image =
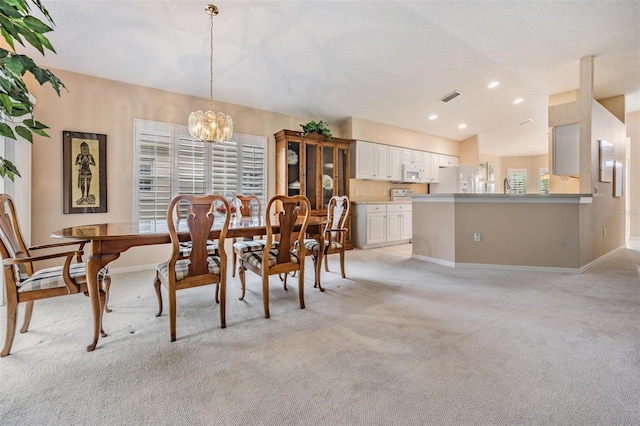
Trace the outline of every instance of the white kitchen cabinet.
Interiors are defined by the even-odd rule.
[[[458,157],[444,154],[439,154],[439,167],[454,167],[459,165],[459,159]]]
[[[428,152],[425,152],[424,160],[425,170],[425,181],[428,183],[439,183],[440,154]]]
[[[402,178],[402,152],[403,152],[402,148],[394,146],[389,146],[389,176],[388,180],[395,182],[399,182]]]
[[[425,161],[425,154],[427,154],[425,151],[415,150],[404,148],[402,150],[402,163],[413,163],[423,165]]]
[[[396,182],[401,180],[402,166],[402,148],[388,145],[362,141],[357,141],[355,145],[355,155],[351,155],[356,166],[351,169],[355,170],[354,177],[357,179],[366,179],[392,181]]]
[[[354,216],[352,234],[352,240],[355,246],[359,248],[373,248],[410,242],[412,237],[412,206],[408,203],[354,203]]]
[[[358,141],[351,146],[355,148],[355,155],[351,155],[352,161],[355,161],[355,167],[351,167],[355,172],[355,178],[360,179],[375,179],[375,174],[376,144],[374,143],[362,141]]]
[[[412,233],[411,224],[411,204],[387,204],[387,242],[399,241],[405,239],[411,239],[411,231]]]

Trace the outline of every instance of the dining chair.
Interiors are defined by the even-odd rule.
[[[220,304],[220,317],[221,329],[226,327],[225,309],[226,305],[226,280],[227,258],[224,244],[229,225],[231,214],[229,202],[222,196],[214,194],[208,195],[198,195],[182,194],[174,197],[169,205],[167,213],[167,224],[171,240],[171,254],[168,260],[158,265],[154,285],[158,301],[159,310],[156,316],[161,316],[163,309],[161,286],[165,286],[168,292],[169,308],[170,338],[172,342],[176,340],[176,292],[179,290],[207,285],[216,284],[215,301]],[[218,246],[217,255],[212,255],[208,248],[210,232],[215,221],[220,221],[221,229],[217,242]],[[184,208],[185,203],[187,212],[185,220],[186,229],[177,225],[174,219],[177,209]],[[188,232],[188,239],[191,243],[190,250],[184,251],[180,244],[180,235],[181,231]],[[220,206],[224,206],[224,214],[216,213],[221,211]]]
[[[190,211],[190,206],[185,206],[183,205],[176,209],[174,213],[174,218],[176,222],[176,226],[180,227],[179,226],[180,221],[186,217]],[[188,256],[192,248],[192,241],[180,241],[179,244],[180,252],[180,256]],[[218,256],[218,242],[213,240],[207,240],[207,252],[211,255]]]
[[[266,245],[266,239],[262,238],[256,238],[248,237],[246,238],[236,238],[233,244],[233,249],[232,276],[235,277],[237,262],[237,258],[248,252],[257,251],[262,251]],[[239,212],[243,218],[255,217],[259,218],[262,212],[260,199],[255,195],[237,195],[236,197],[239,202]],[[273,241],[273,247],[277,248],[279,243],[278,241]]]
[[[302,195],[293,196],[277,195],[270,199],[265,210],[266,242],[263,250],[247,252],[239,256],[239,266],[238,271],[242,292],[240,300],[244,299],[246,286],[245,271],[249,270],[262,277],[262,283],[263,301],[265,318],[269,318],[269,276],[283,274],[286,290],[286,276],[292,272],[297,272],[298,278],[299,307],[304,310],[304,236],[308,225],[311,207],[308,198]],[[271,209],[275,209],[276,227],[275,231],[270,215]],[[303,248],[299,251],[294,248],[294,237]],[[277,232],[279,236],[279,244],[276,248],[274,236]],[[297,225],[301,225],[299,229],[295,229]]]
[[[340,265],[342,278],[346,278],[345,269],[345,257],[346,237],[348,230],[346,224],[350,209],[350,202],[347,196],[332,196],[329,201],[327,207],[327,221],[323,231],[324,243],[324,250],[322,253],[324,260],[325,270],[329,272],[328,263],[328,255],[338,253],[340,256]],[[321,266],[318,261],[319,257],[320,243],[317,239],[305,239],[304,243],[307,255],[311,255],[313,258],[315,274],[315,280],[314,287],[318,286],[322,292],[323,290],[320,283],[321,270]]]
[[[82,260],[84,245],[89,241],[68,241],[27,247],[23,237],[13,200],[8,194],[0,194],[0,252],[3,262],[7,317],[5,343],[0,356],[4,357],[10,354],[16,330],[18,307],[21,302],[25,304],[24,322],[19,332],[26,333],[30,325],[35,301],[54,297],[81,293],[88,294],[86,274],[86,265]],[[98,273],[101,307],[106,308],[106,294],[101,286],[110,284],[110,278],[106,268],[102,268]],[[64,265],[37,269],[33,263],[55,259],[64,259]],[[66,246],[77,246],[77,248],[52,253],[51,250]],[[39,251],[47,254],[33,255]]]

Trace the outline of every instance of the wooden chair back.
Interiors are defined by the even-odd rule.
[[[28,249],[24,241],[23,237],[12,198],[7,194],[0,194],[0,251],[3,259],[17,259],[31,257]],[[22,277],[33,275],[33,263],[28,263],[13,265],[13,271],[16,282],[20,282]],[[5,266],[5,270],[9,267]]]
[[[329,242],[329,247],[332,246],[331,242],[336,242],[343,246],[344,246],[346,238],[346,230],[345,226],[350,210],[350,202],[347,196],[334,196],[329,200],[327,214],[328,221],[325,227],[324,234],[325,239]]]
[[[277,265],[287,264],[291,264],[291,254],[296,240],[298,241],[299,253],[300,258],[299,267],[303,267],[305,254],[304,239],[309,220],[311,207],[308,198],[302,195],[293,196],[277,195],[270,199],[265,211],[266,226],[267,234],[266,239],[267,243],[263,255],[263,265],[268,265],[267,259],[273,243],[274,230],[269,213],[275,208],[275,217],[277,222],[279,238],[279,247],[277,259]],[[299,230],[295,230],[297,222],[302,224]]]
[[[174,197],[168,208],[167,223],[172,245],[172,253],[168,263],[169,277],[175,276],[175,265],[176,261],[186,258],[190,260],[187,277],[181,281],[197,279],[198,280],[207,280],[203,276],[209,275],[207,258],[210,254],[207,248],[207,243],[210,231],[216,218],[216,210],[222,210],[219,206],[224,206],[224,214],[219,216],[223,221],[222,227],[218,240],[221,263],[221,276],[225,276],[227,257],[224,244],[228,230],[231,214],[229,202],[222,196],[214,194],[204,195],[181,194]],[[184,222],[190,235],[191,250],[186,256],[182,256],[177,226],[182,219],[176,221],[175,217],[180,217],[180,210],[187,212]],[[186,210],[183,204],[187,205]]]
[[[239,207],[239,211],[242,217],[251,217],[253,216],[260,217],[262,213],[260,199],[255,195],[237,195],[236,197],[240,204]]]

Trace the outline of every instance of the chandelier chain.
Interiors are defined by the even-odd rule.
[[[213,18],[214,14],[212,12],[210,15],[210,109],[213,110]]]

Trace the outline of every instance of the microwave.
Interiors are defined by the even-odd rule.
[[[403,163],[402,166],[402,182],[407,182],[422,183],[426,181],[425,175],[425,171],[424,166],[414,163]]]

